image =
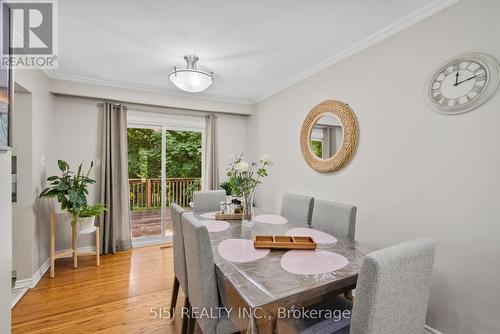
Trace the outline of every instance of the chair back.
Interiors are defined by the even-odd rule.
[[[290,220],[301,222],[310,225],[311,223],[312,210],[314,201],[313,197],[288,193],[284,193],[282,198],[281,209],[280,215]]]
[[[170,206],[172,226],[173,232],[173,244],[174,266],[174,272],[183,290],[185,295],[188,295],[188,290],[186,262],[184,242],[183,231],[181,221],[181,216],[186,212],[183,208],[173,202]]]
[[[204,309],[207,312],[217,312],[216,308],[219,306],[218,290],[216,279],[215,266],[211,244],[207,228],[203,225],[192,215],[186,214],[181,216],[184,235],[184,242],[186,253],[187,272],[189,273],[188,284],[188,295],[191,306],[199,312]],[[203,333],[214,333],[218,319],[209,317],[199,317],[197,321]]]
[[[424,332],[435,250],[435,242],[429,239],[423,238],[386,248],[369,254],[363,259],[358,280],[350,330],[350,334],[420,334]]]
[[[348,239],[354,241],[355,239],[355,234],[356,214],[357,210],[355,206],[323,200],[319,200],[315,199],[312,216],[312,221],[311,225],[314,227],[329,233],[339,238]]]
[[[226,194],[225,190],[212,190],[208,191],[193,191],[193,209],[194,213],[202,213],[220,211],[220,202],[226,200]]]

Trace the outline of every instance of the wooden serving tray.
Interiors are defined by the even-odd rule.
[[[243,213],[225,214],[219,212],[215,214],[216,221],[217,220],[242,220],[243,218]]]
[[[254,241],[254,248],[261,249],[263,248],[268,249],[297,249],[301,250],[312,249],[316,249],[316,243],[311,237],[307,236],[255,236]]]

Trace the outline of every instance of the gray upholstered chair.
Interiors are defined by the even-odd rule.
[[[350,324],[348,317],[336,321],[332,319],[309,320],[299,319],[279,321],[279,325],[289,333],[298,332],[302,333],[371,334],[423,334],[429,297],[432,271],[435,251],[435,244],[431,239],[424,238],[407,242],[371,253],[364,258],[361,266]],[[348,301],[342,301],[342,297],[335,297],[329,304],[313,305],[313,309],[326,309],[342,311],[348,309]]]
[[[190,308],[188,296],[188,287],[186,262],[183,232],[181,221],[182,215],[186,212],[183,208],[173,202],[170,206],[173,235],[174,275],[174,282],[172,290],[172,295],[170,309],[170,314],[173,318],[178,296],[179,286],[182,288],[185,296],[185,302],[184,307]],[[183,317],[181,332],[186,334],[187,330],[187,318]]]
[[[237,332],[241,329],[235,327],[225,311],[219,309],[220,305],[216,276],[215,266],[210,239],[207,228],[203,225],[192,215],[182,215],[182,219],[186,257],[187,271],[189,276],[188,281],[188,294],[191,307],[200,310],[204,310],[209,313],[220,314],[220,318],[200,317],[196,319],[200,328],[203,333],[232,333]],[[193,333],[195,319],[191,317],[189,326],[189,332]]]
[[[300,195],[288,193],[284,193],[282,198],[281,209],[280,215],[290,220],[298,222],[303,222],[309,225],[311,224],[311,218],[314,200],[314,198],[309,196]]]
[[[197,191],[193,192],[193,213],[202,213],[220,211],[220,202],[226,200],[226,194],[225,190],[212,190],[208,191]]]
[[[311,225],[325,232],[327,232],[339,238],[348,239],[354,241],[355,239],[355,229],[357,208],[355,206],[339,203],[315,199],[313,209]]]

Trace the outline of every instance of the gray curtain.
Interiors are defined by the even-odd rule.
[[[102,252],[105,254],[128,250],[131,246],[129,206],[128,171],[127,123],[127,108],[124,106],[106,102],[104,104],[102,140],[101,171],[101,200],[108,210],[100,217],[100,222],[103,243]]]
[[[204,190],[219,190],[218,164],[217,139],[216,134],[216,124],[217,116],[213,114],[206,115],[206,126],[205,157],[205,180],[204,182],[205,186]]]

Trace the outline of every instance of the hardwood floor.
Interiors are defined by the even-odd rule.
[[[114,255],[101,256],[101,267],[95,267],[95,257],[80,257],[78,270],[73,269],[71,258],[56,260],[56,278],[50,279],[46,273],[34,289],[29,290],[13,310],[12,334],[46,333],[57,334],[95,333],[126,334],[145,333],[180,333],[181,322],[180,317],[180,308],[184,303],[182,294],[178,299],[176,321],[171,321],[166,317],[152,317],[151,309],[157,312],[163,308],[168,310],[174,274],[172,248],[160,248],[160,246],[149,246]]]

